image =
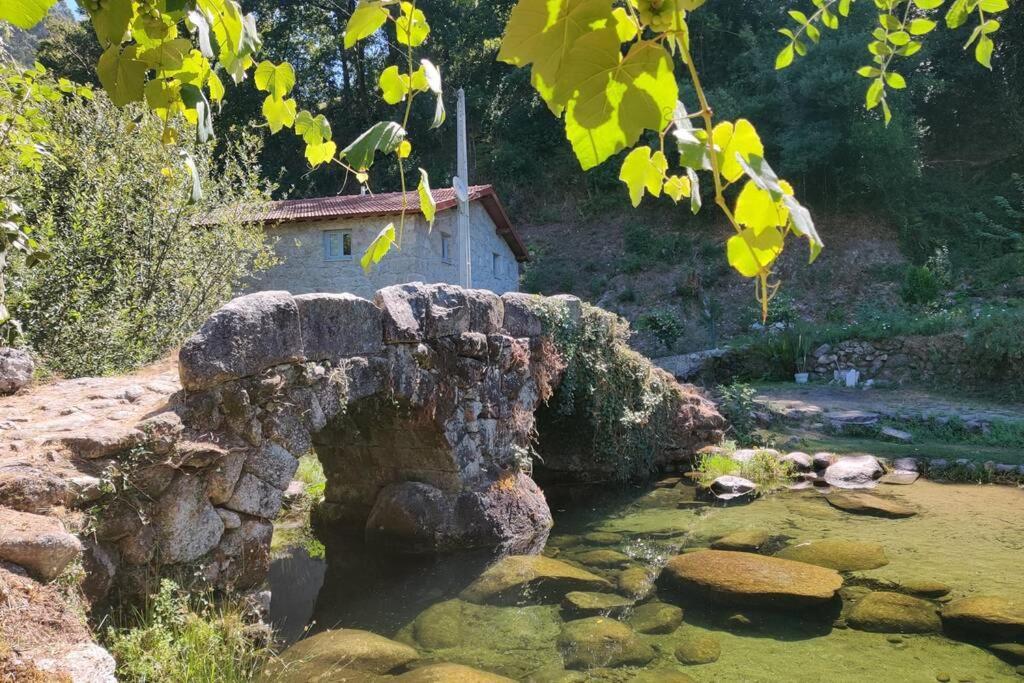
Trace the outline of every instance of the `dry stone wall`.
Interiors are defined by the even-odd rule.
[[[975,374],[970,365],[965,337],[957,333],[932,336],[906,336],[877,341],[849,340],[832,345],[824,344],[814,349],[809,360],[811,375],[819,379],[832,379],[836,371],[844,372],[854,368],[859,372],[861,380],[872,380],[899,384],[972,379]]]

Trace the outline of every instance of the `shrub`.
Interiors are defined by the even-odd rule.
[[[780,461],[775,454],[769,451],[757,450],[750,459],[742,463],[731,458],[727,451],[723,453],[711,453],[703,455],[698,461],[696,469],[699,474],[699,483],[706,488],[716,479],[722,476],[735,475],[749,480],[757,485],[759,494],[769,493],[782,488],[788,484],[793,474],[792,463]]]
[[[543,420],[551,420],[551,434],[539,445],[565,450],[555,455],[562,457],[576,450],[595,463],[595,470],[608,471],[617,479],[624,480],[650,475],[654,458],[672,443],[672,431],[677,419],[682,399],[677,383],[628,346],[629,326],[622,318],[584,303],[582,316],[577,323],[572,320],[565,306],[552,302],[538,302],[537,310],[543,319],[546,331],[565,366],[562,381],[542,412]]]
[[[980,378],[1003,382],[1009,381],[1019,385],[1024,384],[1024,339],[1020,332],[1024,327],[1024,312],[1012,309],[998,309],[985,313],[976,320],[967,337],[968,351],[971,357],[975,371]]]
[[[756,405],[754,399],[756,392],[749,384],[734,382],[728,385],[724,385],[717,388],[719,410],[722,415],[730,424],[730,430],[734,439],[741,444],[749,444],[753,438],[756,425],[753,413]]]
[[[58,142],[52,146],[53,159],[38,172],[18,176],[26,215],[52,257],[34,269],[16,268],[10,302],[23,322],[29,344],[40,354],[49,368],[70,376],[119,372],[156,359],[193,331],[211,312],[234,294],[252,273],[273,263],[261,226],[243,221],[269,197],[255,160],[260,148],[254,137],[240,134],[214,163],[212,145],[194,146],[195,176],[186,160],[159,142],[162,123],[133,109],[115,108],[101,92],[92,101],[63,101],[54,105],[49,119]],[[192,202],[195,181],[203,188],[203,198]],[[216,210],[217,222],[208,220]]]
[[[900,293],[903,300],[907,303],[913,305],[921,305],[931,303],[937,299],[940,291],[940,282],[938,277],[928,266],[909,266],[906,271]]]
[[[113,623],[103,634],[105,643],[118,662],[117,674],[120,680],[159,683],[177,683],[181,681],[214,681],[230,683],[254,680],[271,653],[246,635],[245,609],[240,603],[212,601],[208,595],[191,596],[171,579],[162,579],[159,592],[140,609],[128,609],[113,615]]]
[[[637,321],[638,329],[652,332],[663,345],[670,348],[683,332],[683,325],[677,315],[669,309],[661,308],[640,316]]]

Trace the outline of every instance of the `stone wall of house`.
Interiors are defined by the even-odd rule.
[[[836,370],[842,372],[855,368],[860,374],[860,379],[900,384],[938,381],[951,382],[970,380],[975,374],[968,356],[965,337],[958,333],[932,336],[909,336],[876,341],[849,340],[833,344],[824,344],[813,350],[809,363],[812,377],[818,379],[832,379]]]
[[[298,294],[321,292],[348,292],[370,299],[379,288],[403,282],[454,283],[458,282],[456,230],[457,210],[451,209],[437,214],[433,228],[429,229],[421,214],[407,215],[401,250],[393,249],[383,261],[366,274],[360,266],[359,259],[379,232],[397,216],[289,223],[267,228],[268,235],[276,239],[275,250],[279,264],[256,276],[246,289],[250,292],[282,290]],[[473,250],[473,287],[500,293],[518,290],[519,269],[513,252],[496,230],[493,222],[480,202],[472,202],[470,208]],[[325,260],[322,234],[328,230],[352,230],[352,258],[344,260]],[[451,238],[451,258],[442,259],[442,238],[445,234]],[[497,273],[493,266],[493,254],[499,255]]]

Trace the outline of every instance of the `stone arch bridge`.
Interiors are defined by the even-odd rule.
[[[531,477],[530,454],[536,439],[535,411],[558,387],[565,366],[562,355],[546,331],[541,312],[556,312],[565,325],[579,324],[584,307],[575,297],[539,297],[416,283],[385,288],[372,301],[345,294],[258,293],[237,298],[219,309],[179,351],[179,385],[144,415],[99,431],[77,426],[58,437],[11,442],[11,451],[47,454],[3,473],[4,447],[0,443],[0,514],[60,517],[63,509],[86,511],[89,521],[75,521],[77,537],[49,543],[22,564],[45,579],[84,551],[87,591],[97,600],[114,584],[130,594],[146,591],[150,580],[169,566],[187,566],[215,584],[246,588],[258,585],[267,574],[272,526],[301,455],[315,449],[329,479],[321,515],[334,523],[364,529],[368,540],[418,553],[482,547],[527,551],[539,545],[553,522],[545,497]],[[722,419],[699,393],[679,387],[670,440],[651,462],[656,466],[688,456],[695,448],[721,437]],[[0,541],[0,560],[13,560]]]

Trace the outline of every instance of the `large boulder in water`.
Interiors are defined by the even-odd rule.
[[[843,582],[841,576],[834,570],[784,559],[740,552],[705,550],[677,556],[669,560],[659,579],[659,585],[696,599],[707,599],[736,605],[784,609],[822,605],[834,599]]]
[[[903,518],[916,515],[916,510],[895,500],[860,491],[838,491],[827,495],[826,500],[834,507],[850,513],[890,518]]]
[[[959,635],[989,639],[995,642],[1024,642],[1024,599],[996,596],[975,596],[952,601],[943,608],[941,615],[945,629]]]
[[[643,666],[652,660],[655,654],[651,646],[642,641],[633,630],[624,624],[612,619],[601,616],[567,622],[563,627],[557,643],[563,654],[566,667],[572,669],[589,669],[632,665]]]
[[[852,628],[865,631],[888,633],[929,633],[941,631],[942,624],[933,603],[904,594],[882,591],[870,593],[858,601],[852,608],[847,617],[847,621]]]
[[[823,479],[833,487],[845,489],[872,488],[876,485],[876,481],[884,474],[884,469],[875,456],[867,455],[843,456],[824,470]]]
[[[418,659],[419,655],[412,647],[367,631],[351,629],[337,629],[325,631],[300,641],[285,650],[277,660],[271,662],[264,671],[264,679],[289,683],[296,683],[317,680],[339,680],[343,673],[360,672],[371,674],[385,674],[396,670]]]
[[[485,604],[512,605],[524,600],[543,603],[558,603],[570,591],[610,591],[612,587],[608,581],[591,573],[558,560],[542,556],[507,556],[494,564],[460,594],[460,598],[469,602]]]
[[[786,548],[776,553],[776,557],[807,563],[842,571],[855,571],[879,568],[889,563],[882,546],[879,543],[830,538],[800,543]]]

